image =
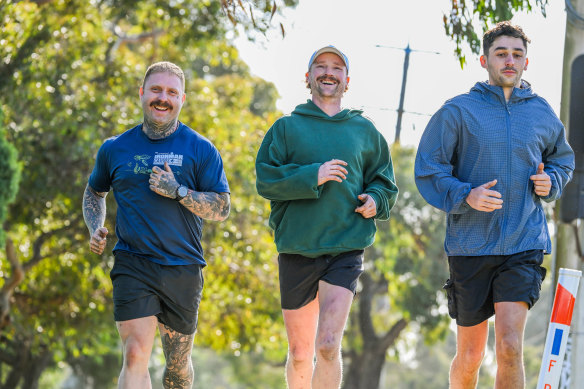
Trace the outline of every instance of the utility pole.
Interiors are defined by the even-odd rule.
[[[574,86],[572,82],[572,71],[576,60],[584,54],[584,0],[565,0],[567,16],[565,41],[560,118],[567,128],[568,138],[573,140],[576,131],[584,137],[584,123],[576,123],[574,114],[582,110],[582,102],[577,99],[571,101]],[[566,389],[581,389],[584,381],[584,372],[582,368],[584,364],[584,282],[580,282],[568,345],[568,349],[559,388]],[[583,219],[577,219],[569,222],[559,219],[556,242],[556,258],[553,270],[553,286],[557,281],[557,275],[560,268],[584,270],[582,247],[584,242]],[[584,178],[576,175],[583,173],[584,166],[577,166],[584,156],[577,153],[582,152],[584,145],[571,143],[577,155],[576,159],[577,163],[574,181]],[[563,209],[562,202],[573,203],[576,198],[565,198],[559,200],[556,209],[556,214]],[[570,193],[563,192],[569,196],[580,196],[584,195],[577,190]],[[572,209],[573,215],[578,214],[577,209]],[[571,115],[574,122],[570,122]]]
[[[412,50],[410,47],[409,42],[405,48],[401,48],[389,46],[377,45],[375,47],[387,48],[400,50],[404,50],[405,54],[404,60],[402,81],[401,88],[399,105],[397,111],[397,121],[394,143],[400,144],[400,138],[402,122],[402,118],[404,111],[404,103],[408,72],[409,64],[410,53],[415,51],[416,52],[435,54],[441,54],[438,52],[432,51]]]

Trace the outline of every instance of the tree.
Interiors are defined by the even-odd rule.
[[[344,357],[349,362],[343,388],[349,389],[362,388],[378,388],[381,372],[389,352],[399,359],[399,342],[405,344],[404,333],[408,331],[424,335],[425,342],[432,343],[445,337],[450,320],[445,313],[445,297],[439,289],[448,276],[442,245],[444,230],[444,219],[442,214],[427,204],[417,191],[414,180],[414,169],[415,150],[394,144],[391,151],[395,167],[396,181],[400,191],[399,199],[393,210],[389,221],[377,223],[378,229],[376,241],[366,252],[366,269],[360,279],[361,288],[356,297],[356,305],[351,312],[344,347]],[[408,345],[409,350],[416,345]]]
[[[23,172],[18,195],[10,207],[3,229],[7,237],[6,250],[0,255],[1,291],[7,316],[13,318],[11,324],[0,328],[0,388],[35,388],[43,369],[82,357],[106,355],[119,342],[111,316],[111,283],[107,277],[112,264],[111,256],[93,257],[87,249],[87,232],[81,216],[81,196],[97,150],[103,139],[142,120],[136,92],[148,62],[165,58],[183,65],[194,94],[192,105],[183,111],[183,121],[197,124],[203,134],[215,137],[216,144],[231,138],[257,142],[255,128],[267,128],[268,113],[251,114],[249,107],[233,104],[240,96],[254,97],[253,88],[266,83],[251,78],[244,64],[237,60],[237,52],[224,41],[226,32],[240,26],[251,34],[264,32],[277,9],[275,1],[219,1],[201,2],[196,0],[177,2],[155,1],[12,1],[0,0],[0,16],[3,26],[0,48],[0,74],[11,76],[0,78],[0,103],[7,140],[17,149]],[[233,151],[234,169],[249,190],[251,176],[244,171],[246,155]],[[254,341],[264,339],[250,335],[250,327],[244,327],[241,333],[233,335],[243,347],[250,348]],[[251,256],[239,238],[233,238],[238,244],[227,259]],[[232,321],[214,319],[225,332],[231,332]],[[232,75],[216,76],[210,70],[220,68],[231,69]],[[208,233],[204,239],[223,239],[218,229]],[[244,309],[255,305],[235,299],[232,305]],[[233,343],[207,341],[219,348]],[[219,251],[209,262],[224,260]],[[215,120],[226,120],[225,127],[217,128]],[[196,105],[211,96],[204,109]],[[111,214],[116,211],[110,198],[108,205]],[[245,208],[249,205],[242,199],[236,206]],[[204,66],[196,68],[198,58],[203,58]],[[236,120],[245,109],[245,120]],[[219,247],[217,243],[207,242],[207,247]],[[269,257],[257,257],[270,265]],[[286,0],[284,6],[294,5],[295,1]],[[20,282],[12,282],[20,271]],[[222,227],[231,228],[232,221]],[[223,115],[231,115],[229,122]]]
[[[451,11],[449,15],[443,15],[444,24],[446,35],[450,37],[455,43],[455,54],[459,59],[462,67],[466,62],[466,57],[463,52],[463,46],[468,45],[474,54],[479,54],[481,49],[481,38],[477,33],[478,28],[485,31],[492,25],[500,21],[510,20],[514,13],[522,10],[533,11],[534,7],[538,7],[541,13],[545,16],[548,0],[473,0],[469,1],[461,0],[451,0]]]

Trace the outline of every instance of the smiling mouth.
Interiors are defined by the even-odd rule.
[[[165,112],[172,109],[172,107],[168,104],[161,103],[157,101],[154,102],[149,105],[154,108],[156,110],[161,112]]]
[[[321,77],[316,80],[322,84],[327,85],[335,85],[339,83],[340,82],[336,79],[332,77]]]

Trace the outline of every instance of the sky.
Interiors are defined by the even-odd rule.
[[[404,104],[405,113],[402,119],[401,144],[416,145],[430,117],[447,99],[469,90],[475,82],[488,80],[487,72],[480,65],[478,56],[466,49],[467,64],[463,70],[454,54],[455,44],[445,35],[442,18],[444,14],[449,12],[450,0],[419,0],[415,1],[373,0],[301,0],[295,9],[286,10],[280,19],[287,32],[283,39],[278,29],[252,42],[243,37],[235,39],[242,58],[250,67],[252,74],[274,83],[280,95],[277,106],[284,114],[289,114],[296,106],[310,98],[309,91],[305,88],[304,77],[311,54],[319,48],[332,44],[345,53],[349,60],[349,89],[342,101],[343,108],[362,108],[390,143],[394,140],[403,71],[404,49],[409,43],[411,50],[418,50],[411,53]],[[563,0],[550,0],[545,19],[538,10],[531,13],[519,13],[512,22],[521,26],[531,40],[527,53],[529,64],[522,77],[530,82],[535,92],[546,99],[558,114],[560,107],[563,53],[566,17]]]

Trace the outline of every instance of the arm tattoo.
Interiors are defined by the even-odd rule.
[[[167,175],[162,175],[157,185],[158,193],[172,199],[175,198],[177,189],[180,185],[179,184],[174,177]]]
[[[108,192],[96,192],[87,184],[83,198],[83,214],[85,222],[91,235],[99,228],[103,226],[105,222],[106,212],[106,206],[105,197]]]
[[[189,194],[180,203],[187,208],[191,212],[204,219],[219,221],[223,221],[228,217],[230,210],[230,197],[229,193],[199,192],[189,190]]]
[[[165,389],[176,388],[191,388],[193,383],[194,375],[191,358],[191,351],[195,334],[188,335],[182,334],[163,324],[164,329],[161,333],[162,346],[166,361],[166,366],[163,377],[163,385]]]

